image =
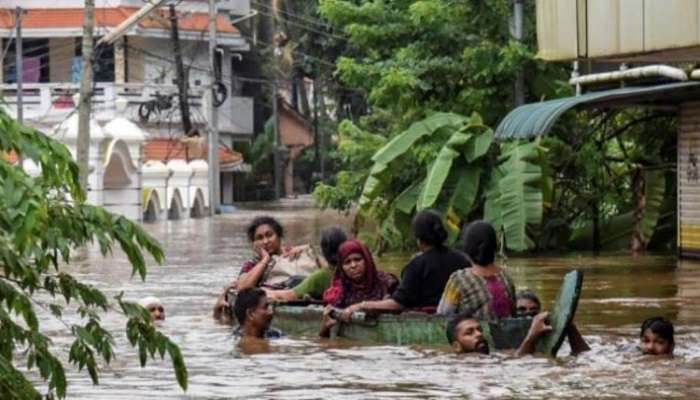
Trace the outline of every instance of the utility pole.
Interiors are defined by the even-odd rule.
[[[16,7],[16,34],[15,45],[16,61],[15,65],[17,90],[17,120],[20,125],[23,124],[23,55],[22,24],[22,17],[23,11],[21,7]]]
[[[77,151],[77,161],[79,168],[79,181],[83,190],[88,191],[89,159],[90,137],[90,121],[91,103],[93,80],[93,42],[94,8],[94,0],[85,0],[84,15],[82,46],[82,57],[81,76],[78,114],[79,118],[78,128]]]
[[[216,58],[216,37],[217,31],[216,27],[217,13],[215,0],[209,0],[209,41],[210,75],[210,88],[209,92],[210,100],[208,103],[209,113],[208,160],[209,200],[209,208],[211,217],[220,211],[219,183],[220,176],[219,171],[218,149],[219,145],[218,116],[218,112],[215,108]]]
[[[513,30],[512,34],[515,40],[521,42],[523,38],[523,4],[524,0],[513,0]],[[522,70],[520,70],[516,73],[516,77],[514,85],[514,93],[515,105],[518,106],[524,104],[525,91],[524,84],[524,75]]]
[[[193,135],[191,120],[190,121],[188,98],[187,94],[188,88],[188,80],[186,79],[180,45],[178,27],[178,20],[174,4],[170,4],[169,8],[171,27],[171,38],[173,42],[173,50],[175,59],[177,76],[178,90],[179,105],[184,132],[187,137]]]
[[[280,145],[279,119],[278,100],[278,88],[277,81],[272,82],[273,88],[272,105],[273,109],[274,145],[273,153],[274,171],[274,184],[275,200],[279,200],[281,196],[281,181],[280,177],[281,169],[281,162],[279,149]]]
[[[319,108],[318,95],[319,92],[317,87],[319,83],[319,79],[318,68],[316,68],[316,73],[314,77],[312,94],[313,98],[313,126],[315,139],[316,153],[315,155],[320,169],[320,179],[323,183],[325,177],[324,164],[324,142],[319,127],[319,119],[318,106]]]

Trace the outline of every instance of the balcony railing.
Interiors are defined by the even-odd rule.
[[[169,124],[179,124],[181,120],[178,102],[177,89],[176,85],[157,85],[137,83],[116,84],[112,83],[97,83],[94,88],[92,100],[94,114],[98,121],[107,121],[120,115],[145,126]],[[75,83],[32,83],[23,85],[22,91],[23,113],[26,122],[48,125],[62,121],[75,109],[74,95],[79,92],[79,85]],[[228,96],[223,104],[217,108],[220,131],[244,135],[253,133],[253,99],[248,97],[232,97]],[[192,123],[203,125],[207,123],[206,105],[208,94],[204,88],[190,88],[188,99]],[[0,105],[16,115],[18,99],[17,84],[0,84]],[[149,103],[153,104],[159,99],[169,99],[170,107],[152,107],[151,112],[145,112]],[[121,98],[127,101],[126,112],[118,112],[117,100]]]

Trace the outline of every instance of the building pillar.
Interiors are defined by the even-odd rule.
[[[126,49],[124,36],[121,36],[114,44],[114,54],[115,84],[124,84],[126,81]]]

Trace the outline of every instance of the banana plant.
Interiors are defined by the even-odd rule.
[[[499,159],[499,165],[493,170],[486,196],[484,217],[495,225],[503,234],[507,247],[512,250],[521,251],[535,247],[530,232],[541,224],[543,213],[543,175],[540,163],[543,158],[540,153],[544,150],[535,142],[514,142],[501,144],[502,153]]]
[[[379,214],[381,235],[397,236],[396,232],[409,229],[408,221],[413,212],[428,208],[436,208],[444,213],[451,239],[455,240],[460,227],[485,197],[484,217],[504,233],[507,247],[520,252],[535,247],[531,232],[541,225],[543,210],[543,193],[548,181],[544,179],[541,165],[543,148],[536,142],[500,143],[501,154],[495,167],[488,167],[486,157],[494,142],[493,130],[483,124],[479,115],[475,114],[469,117],[445,113],[438,113],[416,123],[384,145],[372,158],[374,162],[364,186],[360,201],[360,211],[371,214],[374,205],[388,203],[388,209]],[[399,160],[410,155],[412,150],[424,145],[430,149],[439,149],[425,166],[423,171],[411,184],[392,199],[389,190],[399,171]],[[409,232],[403,232],[407,238]]]
[[[403,155],[417,142],[421,139],[429,136],[441,129],[451,129],[458,130],[468,120],[463,116],[451,113],[436,113],[423,120],[414,123],[405,131],[395,137],[376,152],[372,158],[374,164],[371,168],[359,201],[359,207],[364,208],[369,206],[371,202],[377,198],[387,186],[391,179],[392,171],[388,168],[391,163]]]

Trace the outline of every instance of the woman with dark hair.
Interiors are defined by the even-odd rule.
[[[402,278],[399,288],[390,298],[378,301],[367,301],[350,307],[348,313],[364,310],[389,311],[398,311],[406,309],[414,309],[419,311],[434,312],[447,281],[451,274],[458,270],[469,266],[469,262],[464,255],[445,246],[447,235],[440,214],[432,210],[424,210],[417,213],[412,222],[412,231],[421,253],[412,259],[404,268],[402,272]]]
[[[670,321],[662,317],[652,317],[644,321],[641,326],[640,337],[640,349],[644,355],[667,355],[672,356],[675,347],[674,334],[674,326]]]
[[[322,257],[319,257],[319,262],[320,268],[307,277],[297,286],[291,289],[273,290],[266,290],[269,299],[281,301],[290,301],[307,298],[317,299],[321,299],[324,292],[330,285],[333,273],[338,263],[338,251],[341,244],[347,240],[345,232],[339,227],[331,227],[322,230],[320,244]]]
[[[457,313],[468,313],[481,320],[496,320],[513,316],[515,311],[515,289],[511,277],[500,267],[494,262],[498,245],[495,228],[489,223],[484,221],[475,221],[467,226],[463,235],[464,251],[472,264],[471,268],[457,271],[451,275],[445,287],[437,312],[446,315]]]
[[[391,274],[377,270],[372,256],[368,248],[361,242],[357,240],[348,240],[341,245],[338,251],[339,259],[339,264],[334,273],[330,287],[324,292],[323,297],[324,302],[332,307],[344,308],[354,304],[372,300],[381,300],[392,294],[398,284],[398,280]]]
[[[240,270],[238,278],[227,286],[217,300],[213,313],[214,319],[230,318],[230,307],[227,300],[227,293],[233,289],[239,291],[249,288],[260,286],[275,289],[283,289],[292,286],[294,281],[298,282],[315,271],[318,267],[315,255],[309,246],[289,247],[283,248],[282,241],[284,230],[281,224],[275,218],[268,216],[257,216],[252,220],[247,229],[247,236],[253,247],[254,257],[244,262]]]

